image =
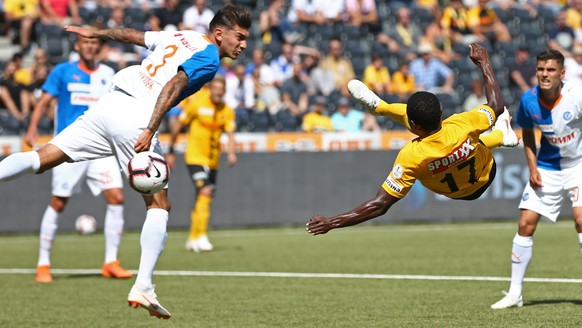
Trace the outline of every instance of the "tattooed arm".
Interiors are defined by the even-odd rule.
[[[163,88],[157,99],[149,124],[143,131],[134,146],[136,152],[146,151],[149,150],[152,138],[159,127],[167,112],[176,101],[181,93],[188,85],[188,77],[183,71],[179,71]]]
[[[74,33],[80,36],[88,38],[96,38],[106,40],[111,40],[126,43],[130,43],[141,46],[145,47],[145,43],[144,36],[145,32],[139,31],[129,28],[118,28],[98,30],[92,28],[88,28],[76,26],[65,26],[64,29],[68,32]]]

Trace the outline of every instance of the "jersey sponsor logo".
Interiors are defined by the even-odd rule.
[[[89,106],[94,104],[98,102],[99,97],[90,94],[76,93],[72,93],[71,96],[71,104],[74,105],[85,106]]]
[[[198,113],[201,115],[206,115],[213,116],[215,111],[214,110],[213,108],[205,107],[201,107],[200,109],[199,107]]]
[[[393,180],[391,176],[388,176],[386,180],[385,179],[385,183],[389,188],[397,193],[401,193],[401,192],[403,188],[402,186]]]
[[[91,91],[91,85],[86,83],[68,83],[67,86],[67,90],[70,92],[85,92],[87,93]]]
[[[563,119],[566,121],[570,121],[572,118],[573,117],[571,112],[567,111],[563,113]]]
[[[433,172],[433,174],[441,172],[447,169],[452,166],[458,162],[466,160],[472,153],[475,148],[471,143],[470,138],[467,138],[460,146],[456,148],[450,153],[444,157],[431,162],[428,165],[428,169]]]
[[[487,117],[489,122],[489,125],[492,125],[494,123],[494,119],[492,113],[488,109],[481,107],[476,111],[486,114]]]
[[[573,130],[570,134],[563,136],[554,136],[544,135],[544,136],[548,141],[550,143],[556,145],[563,145],[567,144],[571,142],[576,139],[575,133]]]
[[[400,179],[402,177],[403,173],[403,169],[401,165],[400,164],[396,164],[393,169],[392,171],[392,175],[397,179]]]
[[[553,133],[554,130],[553,125],[549,124],[542,124],[538,125],[538,129],[539,128],[541,132],[548,133]]]
[[[173,36],[178,37],[179,37],[179,42],[190,51],[195,52],[199,49],[198,48],[190,44],[187,40],[181,33],[178,33]]]

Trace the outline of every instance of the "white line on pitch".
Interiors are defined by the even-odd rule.
[[[281,272],[252,272],[218,271],[175,271],[162,270],[155,271],[154,275],[161,276],[194,276],[217,277],[255,277],[278,278],[321,278],[344,279],[373,279],[396,280],[420,280],[455,281],[510,281],[508,277],[463,276],[444,276],[422,275],[406,275],[384,274],[351,274],[329,273],[303,273]],[[55,274],[72,275],[100,275],[101,270],[93,269],[51,269],[51,273]],[[530,282],[561,283],[582,283],[582,279],[550,278],[525,278],[525,281]],[[23,274],[35,274],[35,269],[15,269],[0,268],[0,274],[12,275]],[[129,270],[136,275],[136,270]]]

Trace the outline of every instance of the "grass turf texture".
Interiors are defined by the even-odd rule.
[[[502,297],[500,290],[508,288],[509,281],[365,279],[304,278],[294,277],[154,276],[159,300],[174,315],[168,322],[149,317],[146,311],[130,309],[125,299],[134,280],[111,280],[92,274],[57,274],[52,284],[37,284],[32,274],[0,274],[1,299],[0,327],[461,327],[581,327],[582,286],[576,283],[526,282],[524,288],[525,307],[518,309],[492,310],[488,307]],[[216,248],[213,253],[197,254],[186,252],[183,247],[187,234],[182,231],[170,231],[165,249],[156,270],[252,272],[326,273],[404,275],[510,277],[510,245],[516,229],[516,223],[473,224],[396,225],[352,227],[315,237],[307,235],[302,228],[231,230],[213,231],[210,236]],[[542,223],[536,234],[533,260],[527,278],[582,278],[582,261],[576,236],[571,221],[553,225]],[[53,247],[53,269],[100,269],[104,251],[103,235],[82,236],[61,234]],[[35,267],[38,249],[37,237],[29,235],[13,236],[5,235],[0,237],[3,255],[0,259],[0,269]],[[129,233],[124,236],[120,253],[121,262],[126,268],[137,270],[139,254],[139,234]]]

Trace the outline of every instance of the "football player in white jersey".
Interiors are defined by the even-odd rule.
[[[206,35],[193,31],[143,32],[125,28],[117,29],[94,30],[75,26],[66,26],[65,30],[86,37],[130,43],[148,48],[153,52],[138,65],[125,68],[114,76],[112,91],[102,96],[98,103],[39,150],[12,154],[0,162],[0,181],[6,181],[28,173],[41,173],[64,162],[74,162],[94,159],[114,155],[127,176],[127,163],[136,153],[150,150],[164,156],[157,138],[157,131],[167,111],[183,99],[196,92],[213,78],[219,68],[221,57],[236,59],[246,47],[252,20],[250,12],[242,6],[227,5],[216,13],[209,26],[209,31]],[[166,228],[170,203],[165,189],[152,196],[144,196],[147,212],[141,235],[141,257],[136,281],[128,296],[129,306],[146,308],[152,316],[169,319],[171,314],[159,303],[151,280],[155,265],[164,247],[166,236]]]
[[[104,224],[105,248],[105,259],[102,269],[102,276],[114,278],[130,278],[133,274],[120,266],[117,255],[123,229],[124,195],[122,189],[122,179],[119,166],[113,156],[89,161],[61,164],[53,169],[52,184],[52,196],[49,205],[43,215],[41,222],[39,256],[36,271],[36,282],[49,283],[53,280],[50,270],[50,255],[57,228],[59,214],[64,211],[70,197],[81,191],[82,183],[86,181],[93,195],[97,196],[102,192],[107,203],[107,207]],[[108,92],[111,86],[111,81],[115,73],[113,69],[96,61],[95,58],[101,46],[101,40],[78,37],[75,43],[75,48],[81,58],[77,61],[60,63],[52,70],[42,88],[43,94],[35,108],[24,140],[31,146],[35,145],[37,138],[37,126],[49,103],[54,99],[58,99],[55,128],[57,134],[95,104],[100,96]]]
[[[580,194],[582,186],[582,88],[564,80],[565,73],[563,56],[558,50],[546,50],[536,56],[536,75],[539,85],[525,92],[521,99],[518,109],[517,121],[523,129],[523,139],[526,159],[529,167],[530,175],[529,181],[524,190],[519,207],[521,212],[517,233],[514,237],[511,256],[512,270],[510,287],[505,297],[490,307],[494,309],[500,309],[523,306],[522,285],[527,269],[532,257],[533,245],[533,236],[539,220],[543,217],[551,222],[555,222],[560,212],[561,205],[565,198],[569,197],[572,203],[575,226],[582,252],[582,198]],[[534,132],[537,127],[541,133],[540,148],[537,153],[536,138]]]

